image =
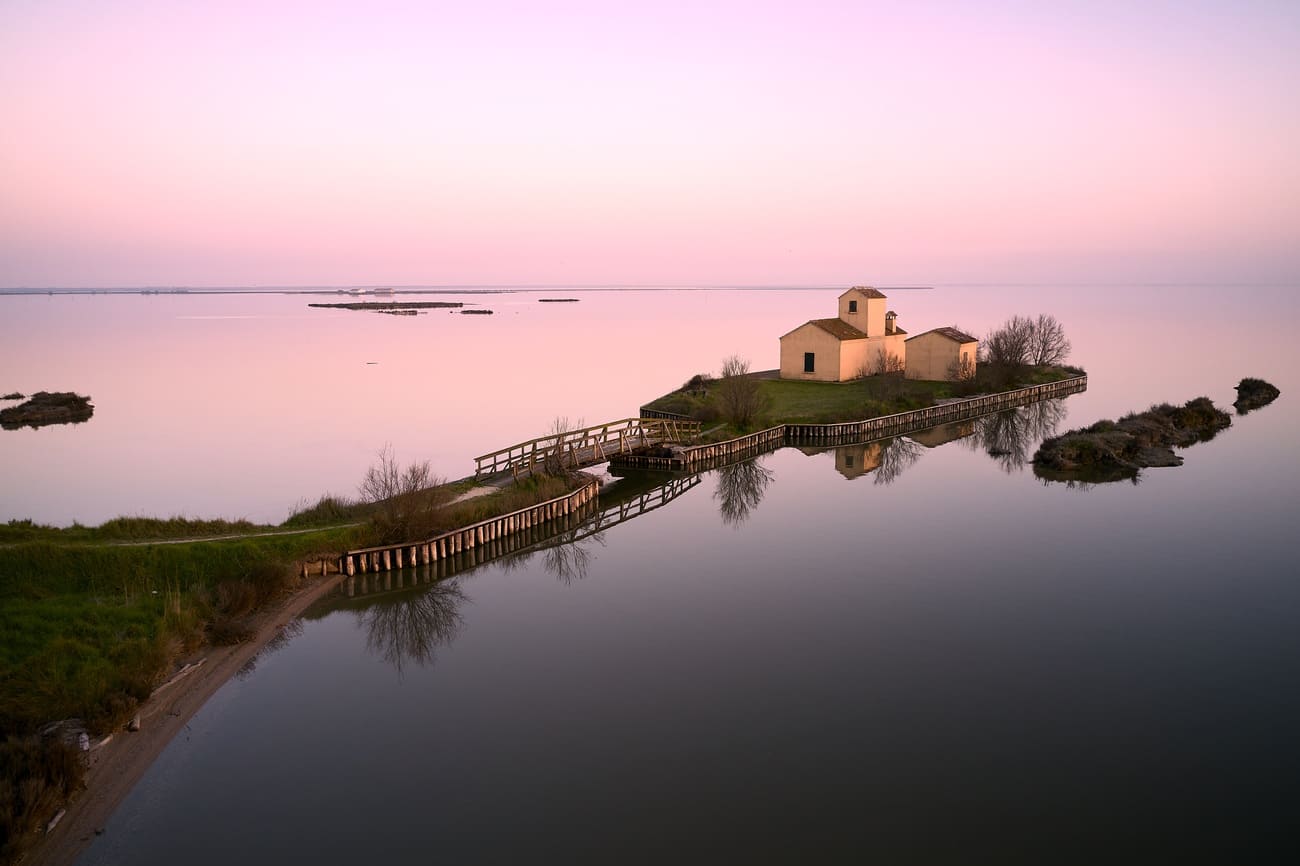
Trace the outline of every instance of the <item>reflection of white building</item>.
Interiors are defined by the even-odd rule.
[[[952,441],[973,435],[976,428],[976,421],[971,419],[949,423],[907,434],[908,438],[927,448],[934,448]]]
[[[855,378],[889,368],[882,364],[882,358],[897,358],[889,367],[899,369],[906,357],[905,332],[897,327],[895,313],[886,310],[886,296],[873,287],[853,287],[839,296],[839,314],[836,318],[812,320],[780,337],[780,378],[838,382]]]
[[[835,458],[836,470],[846,478],[851,480],[878,468],[881,464],[885,445],[880,441],[841,447],[835,449]]]

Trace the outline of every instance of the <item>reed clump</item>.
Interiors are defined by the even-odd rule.
[[[1242,379],[1235,388],[1238,396],[1234,404],[1239,416],[1273,402],[1280,394],[1280,389],[1268,382],[1259,378],[1248,377]]]
[[[1231,424],[1231,417],[1215,406],[1209,398],[1200,396],[1181,405],[1159,404],[1141,413],[1130,413],[1116,421],[1104,420],[1044,441],[1034,456],[1035,471],[1041,475],[1066,478],[1075,473],[1081,480],[1100,481],[1135,477],[1141,468],[1182,465],[1183,458],[1173,453],[1173,447],[1186,447],[1197,442],[1206,441]]]
[[[18,861],[30,839],[82,785],[85,769],[79,749],[57,737],[8,736],[0,745],[0,863],[13,863]]]

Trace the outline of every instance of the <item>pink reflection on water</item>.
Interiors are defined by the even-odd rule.
[[[486,306],[493,316],[469,316],[438,309],[412,318],[306,307],[308,302],[341,300],[337,295],[125,295],[0,297],[0,391],[73,390],[93,396],[96,414],[87,424],[0,432],[0,519],[96,523],[119,514],[227,516],[279,522],[296,502],[330,492],[349,496],[377,450],[390,441],[401,460],[430,459],[439,475],[457,479],[473,472],[473,456],[545,433],[557,415],[591,424],[635,415],[640,404],[677,386],[698,371],[716,371],[725,355],[749,357],[755,370],[778,366],[778,336],[809,319],[834,315],[837,289],[801,291],[679,290],[565,291],[423,296]],[[1062,320],[1075,346],[1072,360],[1090,370],[1090,390],[1069,400],[1069,424],[1089,423],[1163,400],[1184,400],[1203,393],[1230,404],[1233,384],[1243,375],[1262,375],[1289,391],[1298,379],[1284,330],[1298,312],[1290,294],[1265,290],[951,288],[887,292],[901,326],[913,334],[948,323],[982,334],[1012,314],[1052,313]],[[579,297],[577,304],[540,304],[538,297]]]

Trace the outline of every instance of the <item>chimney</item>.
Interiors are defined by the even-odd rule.
[[[885,323],[885,335],[892,335],[896,333],[896,314],[893,310],[886,312]]]

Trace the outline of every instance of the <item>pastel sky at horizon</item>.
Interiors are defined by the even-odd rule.
[[[0,5],[0,287],[314,285],[816,285],[982,282],[1300,282],[1300,2],[883,3],[777,2],[244,2],[8,0]]]

